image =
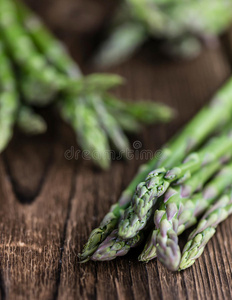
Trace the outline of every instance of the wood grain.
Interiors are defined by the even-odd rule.
[[[131,180],[142,160],[135,159],[127,162],[114,161],[110,170],[106,172],[99,171],[83,160],[65,160],[64,153],[72,146],[78,150],[73,132],[55,116],[48,134],[29,139],[16,134],[8,149],[0,157],[0,228],[1,232],[0,255],[0,299],[41,299],[45,300],[92,299],[104,300],[113,299],[174,299],[232,299],[231,275],[232,247],[232,222],[231,218],[219,226],[217,233],[210,242],[202,256],[193,267],[181,273],[171,273],[155,260],[146,265],[136,262],[140,249],[135,249],[127,256],[110,262],[78,264],[78,256],[92,229],[96,227],[111,205],[116,202],[121,192]],[[196,113],[203,104],[207,102],[215,91],[230,76],[230,68],[228,58],[222,48],[211,50],[204,50],[201,56],[190,62],[175,62],[161,60],[158,56],[151,60],[146,54],[149,49],[145,49],[130,61],[109,71],[115,72],[127,78],[128,84],[114,92],[126,99],[153,99],[169,104],[179,112],[178,118],[170,125],[152,126],[142,131],[140,135],[131,137],[131,142],[140,141],[143,149],[155,151]],[[75,1],[40,1],[28,1],[46,19],[53,30],[58,31],[72,49],[74,57],[80,57],[79,42],[72,37],[77,34],[74,22],[79,22],[74,17],[68,26],[60,16],[64,5],[69,12]],[[105,6],[100,0],[93,5]],[[107,15],[103,9],[99,18]],[[187,237],[183,234],[182,241]],[[90,26],[86,31],[91,31]]]

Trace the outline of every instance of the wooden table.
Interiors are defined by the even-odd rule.
[[[106,172],[100,172],[83,160],[66,160],[63,154],[73,146],[77,150],[74,133],[55,116],[50,123],[49,132],[44,136],[29,138],[16,134],[9,147],[0,157],[0,230],[1,234],[0,255],[0,289],[1,299],[97,299],[101,300],[120,299],[232,299],[231,277],[232,247],[232,217],[218,227],[217,233],[209,243],[204,253],[193,267],[181,273],[171,273],[155,260],[146,265],[136,261],[140,249],[131,251],[130,255],[110,262],[78,264],[78,256],[91,230],[97,226],[109,208],[117,199],[123,189],[129,183],[142,161],[136,160],[113,162],[111,169]],[[131,142],[140,141],[143,149],[156,150],[199,110],[203,103],[207,102],[215,91],[230,75],[229,60],[220,46],[216,49],[204,50],[201,56],[194,60],[187,62],[162,61],[156,58],[153,62],[142,52],[131,61],[111,70],[126,77],[129,83],[115,92],[122,97],[133,99],[155,99],[171,105],[179,112],[178,118],[170,125],[153,126],[143,131],[140,135],[131,137]],[[72,40],[72,52],[75,56],[80,40],[75,43],[75,32],[69,31],[66,23],[60,34],[65,40]],[[45,13],[45,1],[41,1],[41,7],[34,1],[35,6],[44,16],[53,29],[57,30],[57,18],[54,22]],[[49,1],[48,10],[52,16],[52,3],[56,1]],[[181,239],[183,244],[186,234]],[[54,11],[58,6],[54,5]]]

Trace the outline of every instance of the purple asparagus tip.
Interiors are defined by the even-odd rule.
[[[164,203],[166,203],[173,195],[177,194],[177,191],[171,188],[169,188],[165,194],[164,197]]]
[[[189,198],[191,194],[191,187],[187,185],[181,185],[181,189],[180,194],[182,198]]]

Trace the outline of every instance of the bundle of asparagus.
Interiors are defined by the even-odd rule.
[[[232,212],[231,200],[232,180],[232,127],[231,123],[232,117],[232,78],[216,94],[209,105],[205,107],[186,125],[184,129],[163,148],[163,159],[154,158],[151,162],[143,166],[129,186],[122,194],[118,203],[112,206],[109,213],[104,218],[99,227],[92,232],[80,256],[80,261],[85,262],[89,260],[101,261],[110,260],[128,253],[131,248],[136,246],[147,237],[144,249],[140,255],[138,260],[147,262],[156,257],[169,269],[173,271],[184,269],[192,265],[197,258],[201,255],[207,242],[213,235],[218,224]],[[182,255],[178,243],[178,236],[186,229],[197,223],[197,218],[208,210],[202,218],[197,227],[190,236]],[[156,169],[151,171],[153,165],[156,165]]]
[[[95,64],[105,67],[123,62],[136,52],[139,47],[150,38],[159,40],[163,49],[170,54],[186,58],[194,57],[200,53],[203,44],[210,45],[217,43],[217,36],[226,30],[232,22],[232,17],[230,12],[232,8],[232,2],[227,0],[204,0],[200,1],[192,0],[185,1],[171,0],[124,0],[118,11],[112,23],[111,29],[106,39],[102,44],[97,54],[94,59]]]
[[[121,76],[105,74],[95,74],[87,76],[83,76],[78,66],[71,58],[62,44],[53,37],[39,19],[22,3],[15,0],[0,0],[0,7],[0,93],[0,129],[1,133],[0,144],[0,151],[5,149],[12,136],[14,124],[28,134],[38,134],[46,131],[46,121],[34,112],[34,107],[45,106],[52,103],[58,110],[63,119],[69,123],[76,133],[78,141],[82,149],[86,150],[99,166],[108,169],[110,162],[109,150],[111,141],[118,151],[125,153],[130,145],[124,131],[136,131],[140,129],[141,124],[149,124],[155,122],[166,122],[172,119],[174,111],[164,105],[152,102],[132,103],[121,101],[109,94],[108,90],[125,82]]]

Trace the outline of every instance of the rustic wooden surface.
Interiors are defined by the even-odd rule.
[[[78,149],[72,131],[56,117],[47,134],[39,137],[26,138],[16,133],[9,147],[0,157],[0,230],[1,234],[0,255],[0,299],[100,299],[232,299],[231,277],[232,247],[232,217],[220,225],[216,234],[210,242],[202,256],[193,267],[181,273],[171,273],[155,260],[146,265],[137,262],[138,250],[133,250],[130,255],[111,262],[78,264],[78,254],[92,229],[96,227],[104,215],[133,177],[141,161],[135,160],[127,162],[113,162],[112,167],[108,172],[100,172],[81,160],[66,160],[63,153],[72,146]],[[188,62],[171,62],[147,59],[142,53],[129,62],[111,70],[128,78],[128,84],[115,92],[125,98],[135,99],[144,98],[157,99],[177,109],[179,116],[170,126],[153,126],[145,130],[138,136],[131,137],[131,141],[141,141],[143,149],[157,150],[179,128],[205,103],[219,86],[228,78],[230,71],[228,60],[223,49],[205,50],[198,59]],[[66,42],[72,40],[70,45],[73,56],[77,47],[77,57],[81,57],[79,48],[80,40],[76,43],[72,39],[75,34],[75,17],[73,13],[70,28],[60,16],[65,3],[70,3],[71,7],[75,1],[68,0],[58,1],[29,1],[41,14],[54,30],[62,28],[62,34]],[[70,11],[66,7],[67,21]],[[95,5],[102,4],[101,1],[95,1]],[[99,9],[99,15],[106,17]],[[89,5],[94,1],[88,0]],[[44,10],[47,2],[48,9]]]

